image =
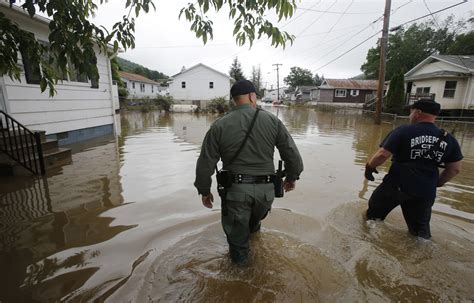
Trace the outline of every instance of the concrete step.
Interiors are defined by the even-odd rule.
[[[44,158],[46,170],[49,168],[57,167],[72,163],[72,156],[71,149],[67,148],[57,148],[57,150],[52,150],[45,153],[44,154]]]
[[[4,141],[3,140],[4,137],[7,141],[10,137],[13,141],[15,136],[19,136],[22,135],[24,139],[25,137],[25,131],[18,130],[12,131],[14,130],[0,129],[0,141]],[[40,138],[41,142],[47,141],[46,140],[45,130],[29,130],[33,133],[38,132],[40,133]]]
[[[11,147],[8,142],[6,148],[5,147],[5,142],[2,140],[0,140],[0,150],[8,151],[6,152],[12,151],[16,152],[18,149],[20,154],[22,153],[22,149],[23,147],[25,152],[30,152],[31,154],[32,148],[36,148],[36,143],[34,143],[28,142],[28,144],[23,141],[23,144],[17,147],[15,146]],[[54,139],[46,139],[45,141],[41,143],[42,147],[43,153],[47,151],[57,149],[58,147],[58,140]]]
[[[44,152],[43,156],[44,160],[45,166],[46,171],[69,164],[72,162],[72,156],[71,149],[67,148],[56,148]],[[31,172],[25,168],[19,163],[9,157],[5,154],[0,152],[0,176],[24,176],[31,175]]]

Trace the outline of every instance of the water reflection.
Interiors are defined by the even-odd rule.
[[[6,302],[35,300],[44,301],[56,298],[49,282],[40,287],[34,285],[64,267],[81,266],[85,258],[79,258],[80,254],[59,264],[55,259],[44,259],[58,251],[106,241],[121,232],[130,228],[130,226],[110,226],[113,218],[100,216],[104,211],[123,203],[119,173],[118,149],[116,143],[108,137],[73,146],[73,163],[58,170],[49,172],[46,178],[22,178],[2,180],[0,191],[1,222],[0,251],[0,265],[3,274],[0,278],[0,300]],[[64,277],[54,283],[54,288],[77,287],[81,285],[76,279],[86,281],[95,270],[88,269],[74,274],[69,278]],[[35,262],[47,260],[42,267],[34,267]]]
[[[226,242],[219,223],[219,201],[211,212],[203,208],[193,186],[194,166],[204,134],[218,116],[156,112],[123,114],[120,118],[121,132],[118,138],[104,138],[73,146],[73,163],[49,174],[44,178],[2,180],[0,187],[0,265],[3,274],[0,280],[0,302],[67,301],[221,301],[237,298],[247,301],[395,301],[405,297],[408,301],[451,301],[472,299],[473,269],[469,264],[474,247],[472,226],[474,209],[474,130],[471,126],[443,123],[443,127],[454,132],[461,143],[465,158],[463,172],[439,192],[432,223],[433,243],[425,245],[406,235],[402,213],[396,209],[385,222],[368,227],[362,217],[368,198],[388,167],[382,168],[375,183],[363,179],[363,167],[388,132],[396,126],[389,122],[375,127],[371,117],[353,111],[319,112],[299,108],[291,109],[266,107],[281,118],[293,135],[305,162],[305,170],[296,190],[275,201],[274,210],[264,224],[262,233],[252,240],[252,267],[247,270],[235,270],[228,261]]]

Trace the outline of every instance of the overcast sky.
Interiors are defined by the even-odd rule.
[[[295,43],[285,49],[271,47],[267,38],[256,41],[250,50],[248,45],[238,47],[232,35],[233,24],[228,17],[228,9],[223,9],[219,14],[210,14],[210,18],[214,21],[214,39],[205,45],[189,30],[190,24],[184,19],[178,20],[179,11],[190,1],[186,0],[155,0],[156,11],[140,15],[136,22],[136,48],[122,53],[120,57],[136,62],[150,69],[159,71],[171,76],[179,72],[183,66],[188,68],[200,62],[227,74],[233,59],[237,56],[242,65],[245,75],[249,78],[252,66],[261,66],[264,85],[268,87],[275,86],[277,77],[275,67],[271,64],[280,63],[280,87],[291,67],[296,66],[308,69],[313,73],[323,74],[326,78],[346,78],[361,74],[360,67],[363,63],[368,49],[376,44],[379,34],[340,58],[331,63],[334,59],[376,33],[382,28],[382,18],[385,0],[325,0],[297,1],[298,8],[292,18],[278,23],[279,27],[297,37]],[[392,11],[390,22],[391,27],[458,3],[463,0],[446,0],[442,1],[422,0],[392,0]],[[113,0],[101,5],[93,21],[98,25],[103,25],[109,28],[125,14],[124,1]],[[458,19],[467,19],[473,16],[473,0],[435,15],[436,20],[440,23],[451,13]],[[428,17],[420,21],[428,21],[432,17]]]

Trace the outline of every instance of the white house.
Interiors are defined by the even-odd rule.
[[[265,90],[264,97],[261,99],[265,102],[269,102],[269,101],[273,102],[278,100],[278,96],[281,102],[281,100],[286,100],[288,97],[288,93],[287,95],[286,90],[289,88],[287,87],[281,87],[278,89],[273,89]]]
[[[119,72],[122,81],[123,81],[128,92],[128,96],[127,99],[136,99],[151,98],[155,98],[159,95],[164,96],[168,94],[168,88],[160,85],[160,83],[147,78],[141,75],[136,74],[122,71]]]
[[[185,69],[172,77],[172,81],[169,87],[170,94],[176,102],[198,105],[202,107],[210,100],[219,97],[230,98],[230,84],[231,78],[226,74],[209,67],[201,63],[200,63],[190,68]]]
[[[422,97],[430,97],[441,104],[442,110],[474,110],[474,85],[473,81],[474,69],[474,55],[431,55],[405,74],[405,81],[409,98],[408,102],[412,102]]]
[[[114,132],[116,111],[119,107],[117,87],[112,82],[110,59],[96,49],[98,71],[100,79],[92,81],[85,76],[77,73],[67,77],[63,81],[59,81],[55,87],[57,92],[54,97],[50,97],[48,91],[41,93],[38,73],[43,72],[38,69],[28,67],[28,58],[24,54],[18,53],[18,64],[23,70],[21,74],[21,81],[13,80],[6,75],[0,78],[0,109],[8,114],[28,128],[34,130],[45,130],[47,138],[58,139],[60,145],[67,144]],[[48,43],[49,27],[48,29],[49,19],[36,15],[32,18],[22,9],[16,6],[10,8],[8,3],[1,1],[0,6],[0,11],[20,28],[34,34],[37,40]]]

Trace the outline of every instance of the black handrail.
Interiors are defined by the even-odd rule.
[[[39,132],[33,132],[20,123],[5,112],[0,109],[0,128],[3,144],[0,144],[0,150],[9,156],[34,174],[41,175],[45,175],[45,166],[41,142],[41,137]]]

